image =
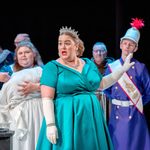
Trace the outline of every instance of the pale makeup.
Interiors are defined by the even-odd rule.
[[[94,51],[93,52],[94,61],[99,65],[104,61],[104,55],[101,55],[101,56],[97,53]]]

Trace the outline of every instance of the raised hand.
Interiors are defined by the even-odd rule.
[[[133,53],[130,53],[126,58],[124,62],[123,67],[124,72],[128,71],[130,67],[134,65],[136,63],[134,62],[130,62],[133,56]]]

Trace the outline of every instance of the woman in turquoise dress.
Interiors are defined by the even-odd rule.
[[[58,45],[59,55],[60,56],[57,60],[53,60],[49,62],[44,66],[41,79],[40,81],[41,85],[41,90],[43,106],[44,117],[40,133],[36,150],[113,150],[113,147],[108,130],[106,122],[103,115],[103,111],[99,103],[99,101],[94,93],[99,86],[103,89],[108,87],[114,83],[123,73],[131,67],[130,59],[132,56],[130,55],[127,60],[124,66],[114,73],[109,76],[102,78],[102,76],[99,72],[96,66],[90,59],[86,58],[79,58],[82,54],[84,50],[84,46],[83,42],[79,38],[78,33],[70,28],[64,27],[60,30]]]

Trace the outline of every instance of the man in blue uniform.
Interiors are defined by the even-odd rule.
[[[116,150],[146,150],[150,149],[150,136],[147,123],[145,117],[143,110],[143,106],[147,104],[150,100],[150,78],[148,70],[144,64],[133,58],[132,58],[131,62],[135,62],[135,65],[131,67],[128,71],[124,73],[117,83],[105,91],[106,95],[110,97],[112,105],[111,108],[111,113],[109,123],[109,129],[114,146]],[[111,72],[115,71],[119,66],[123,65],[124,61],[126,57],[129,53],[134,53],[138,50],[138,46],[140,35],[139,29],[144,25],[143,19],[134,18],[131,24],[132,27],[128,29],[124,36],[120,40],[121,58],[117,60],[110,64],[108,69],[107,69],[105,74],[109,74]]]

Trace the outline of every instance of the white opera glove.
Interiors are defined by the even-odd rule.
[[[132,66],[136,63],[134,62],[130,62],[131,58],[132,60],[133,54],[134,53],[130,53],[126,58],[122,67],[122,70],[125,72],[129,70],[131,66]]]
[[[42,98],[43,108],[43,112],[45,117],[47,128],[46,134],[48,139],[52,144],[56,144],[56,141],[58,137],[58,133],[57,128],[55,124],[55,120],[54,109],[54,104],[52,99],[48,98]]]
[[[118,81],[123,74],[125,72],[132,66],[136,63],[134,62],[132,62],[130,63],[131,58],[133,57],[133,53],[130,53],[126,58],[124,63],[123,66],[122,66],[110,74],[103,77],[101,82],[100,85],[100,89],[103,90],[107,89],[108,88]]]
[[[48,124],[47,129],[47,133],[46,134],[48,139],[52,144],[56,144],[56,141],[58,137],[58,133],[57,128],[55,125],[49,126]]]

